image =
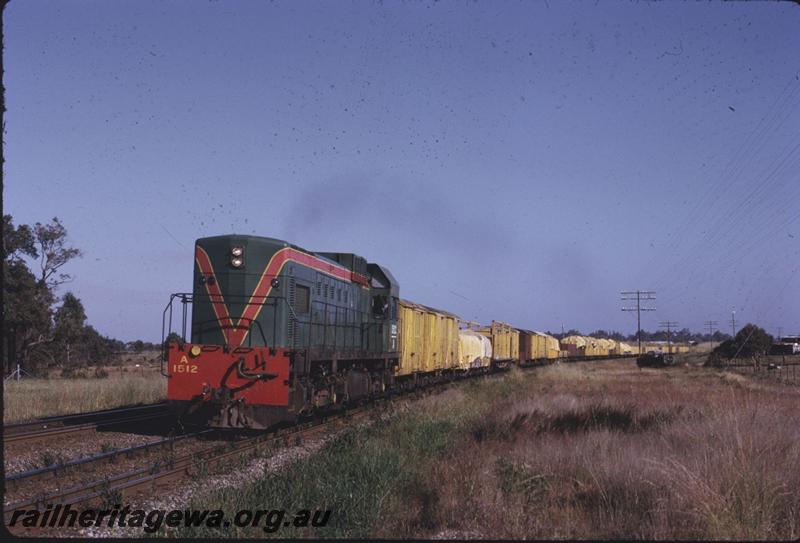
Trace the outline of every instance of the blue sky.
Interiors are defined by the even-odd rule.
[[[791,3],[449,2],[59,1],[11,1],[4,14],[6,99],[4,209],[20,224],[60,217],[85,256],[67,267],[76,279],[67,287],[83,300],[90,320],[102,333],[123,339],[160,339],[160,314],[171,292],[190,290],[194,239],[233,232],[279,237],[312,250],[355,252],[392,269],[404,297],[484,322],[495,319],[534,329],[635,330],[635,315],[620,312],[619,290],[656,289],[658,311],[644,315],[644,328],[669,319],[698,331],[709,318],[725,323],[734,307],[740,320],[800,333],[800,174],[800,8]]]

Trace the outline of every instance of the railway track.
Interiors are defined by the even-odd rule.
[[[355,419],[362,418],[392,401],[397,396],[391,396],[339,412],[331,413],[317,419],[253,436],[211,445],[204,448],[174,456],[163,462],[130,470],[48,492],[38,492],[25,498],[4,504],[4,519],[7,524],[16,511],[36,509],[41,510],[52,504],[73,505],[101,502],[104,506],[112,506],[135,493],[148,492],[153,495],[161,488],[170,488],[167,484],[186,477],[203,475],[210,470],[227,464],[272,444],[287,444],[292,440],[300,442],[305,438],[340,424],[351,424]],[[53,466],[13,475],[6,479],[6,488],[11,490],[29,482],[40,481],[49,477],[61,477],[69,470],[110,459],[114,456],[136,455],[153,448],[173,446],[178,441],[214,431],[205,430],[194,434],[189,434],[76,460],[61,466]],[[442,390],[441,385],[398,396],[406,398]],[[504,372],[484,374],[485,378],[500,377]],[[528,366],[529,370],[539,366]]]
[[[195,473],[203,473],[210,469],[257,451],[262,447],[272,443],[288,444],[290,439],[298,441],[343,422],[352,423],[354,419],[364,416],[389,400],[382,400],[376,403],[357,407],[316,420],[233,441],[211,445],[200,451],[194,451],[178,456],[158,465],[138,468],[51,492],[41,493],[4,505],[4,520],[8,524],[15,511],[37,509],[42,510],[51,504],[74,505],[99,501],[105,505],[118,503],[126,496],[139,491],[153,491],[162,485]],[[58,469],[43,469],[16,475],[5,480],[7,484],[20,484],[24,479],[58,476]],[[89,462],[90,458],[75,462]]]
[[[9,475],[5,478],[5,488],[6,496],[15,494],[29,485],[45,485],[51,482],[59,482],[72,473],[95,469],[104,464],[115,464],[121,460],[135,458],[151,454],[160,451],[174,451],[175,445],[191,439],[207,436],[217,433],[216,430],[207,429],[202,431],[173,436],[129,447],[121,448],[81,458],[58,464]]]
[[[28,422],[9,424],[3,425],[3,445],[32,441],[70,434],[90,431],[122,425],[127,425],[151,420],[162,419],[174,414],[166,402],[69,415],[50,417]]]

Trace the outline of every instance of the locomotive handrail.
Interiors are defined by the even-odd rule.
[[[240,321],[244,320],[248,321],[245,324],[239,323],[234,324],[233,322],[222,324],[215,319],[211,320],[202,321],[193,326],[193,334],[196,333],[202,336],[204,329],[207,325],[213,325],[213,329],[229,330],[232,329],[237,330],[246,329],[250,335],[253,324],[257,325],[258,331],[263,341],[265,347],[269,345],[260,322],[258,320],[247,318],[240,318]]]
[[[168,358],[168,347],[166,339],[172,331],[173,313],[173,304],[178,298],[182,305],[182,319],[181,323],[182,341],[186,343],[187,304],[192,304],[197,300],[207,300],[213,302],[219,297],[211,294],[205,295],[196,295],[192,293],[172,293],[169,300],[162,314],[162,357],[161,374],[169,378],[169,373],[164,372],[163,364]],[[251,337],[253,323],[255,323],[264,345],[268,346],[268,340],[261,324],[258,320],[250,318],[240,317],[238,323],[234,324],[232,320],[228,323],[221,323],[216,320],[202,321],[192,328],[198,328],[201,333],[204,326],[212,324],[219,329],[246,329]],[[245,306],[250,305],[273,306],[274,309],[279,301],[283,302],[289,310],[295,321],[300,321],[291,305],[285,297],[273,296],[265,296],[251,297],[229,294],[225,298],[236,303],[244,302]]]
[[[320,303],[319,316],[313,308],[307,314],[299,315],[286,297],[273,295],[265,296],[251,296],[228,294],[223,298],[226,303],[246,306],[259,305],[276,312],[282,303],[288,310],[288,318],[295,326],[291,341],[295,348],[310,348],[316,345],[336,347],[341,340],[350,343],[346,338],[351,336],[356,345],[365,341],[372,344],[371,331],[385,323],[364,320],[364,313],[356,308],[343,308],[326,302],[312,302],[312,306]],[[168,360],[168,347],[165,340],[173,330],[173,304],[179,299],[182,306],[182,322],[179,327],[183,334],[181,341],[186,343],[187,304],[203,301],[215,302],[223,301],[218,295],[186,293],[171,293],[170,299],[162,314],[162,351],[161,374],[167,377],[171,376],[164,363]],[[193,338],[197,333],[201,338],[205,331],[210,331],[212,326],[217,329],[246,329],[254,334],[253,323],[255,323],[265,347],[277,338],[278,330],[273,328],[271,339],[267,338],[261,322],[255,319],[250,319],[237,323],[231,321],[224,323],[211,319],[194,323],[192,327]],[[332,308],[336,309],[336,316],[329,316],[328,311]],[[340,308],[348,313],[343,317],[339,312]],[[252,333],[248,338],[248,343],[252,346]],[[272,319],[274,325],[277,326],[278,319]],[[321,334],[316,334],[313,330],[318,330]]]
[[[180,297],[185,298],[185,294],[181,293],[174,293],[170,295],[170,299],[162,314],[162,337],[161,344],[162,354],[160,364],[160,373],[167,378],[171,378],[172,375],[164,370],[164,364],[168,358],[168,347],[166,339],[171,332],[172,314],[172,305],[175,298]],[[166,316],[169,311],[169,327],[170,331],[165,336],[165,331],[167,327],[167,323]]]
[[[245,357],[241,356],[238,361],[237,366],[237,375],[241,378],[256,380],[269,380],[277,378],[279,374],[265,373],[250,373],[246,371],[244,367],[245,361]]]

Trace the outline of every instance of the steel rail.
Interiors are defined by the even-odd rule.
[[[52,477],[57,479],[69,472],[75,471],[105,461],[112,462],[119,457],[132,458],[162,448],[172,449],[174,444],[185,440],[216,432],[213,428],[201,431],[174,436],[129,447],[115,449],[110,451],[76,459],[62,463],[8,475],[5,479],[6,494],[17,490],[20,486]]]
[[[209,447],[203,450],[189,453],[149,467],[144,467],[54,492],[43,493],[5,505],[4,510],[5,523],[9,522],[15,511],[35,509],[40,510],[51,504],[74,505],[100,498],[112,505],[119,502],[126,493],[139,489],[152,489],[159,483],[182,477],[194,468],[203,471],[226,460],[244,455],[267,443],[281,441],[287,444],[290,437],[300,439],[305,435],[320,431],[341,421],[365,415],[397,397],[401,398],[438,391],[439,387],[434,386],[376,399],[368,404],[356,406],[349,409],[328,414],[316,420],[300,423],[256,436]],[[474,377],[499,377],[506,372],[479,373]],[[594,359],[610,360],[633,357],[620,355]],[[532,369],[545,364],[536,364],[523,369]],[[437,384],[446,385],[453,381],[444,381]]]
[[[239,441],[215,445],[198,452],[192,452],[166,462],[140,468],[88,483],[49,493],[43,493],[5,505],[4,510],[5,523],[9,522],[15,511],[38,509],[42,509],[51,504],[74,505],[87,502],[97,498],[114,501],[122,498],[124,493],[139,488],[150,487],[158,482],[180,477],[194,467],[218,465],[225,460],[243,455],[266,443],[280,441],[288,441],[289,437],[300,438],[305,435],[320,431],[344,419],[351,419],[356,416],[365,414],[381,403],[376,403],[329,415],[322,419],[303,423]]]
[[[102,427],[133,423],[151,419],[165,417],[172,414],[167,401],[154,404],[122,408],[46,418],[28,422],[9,424],[3,426],[3,443],[7,444],[22,441],[34,440],[53,436],[92,430]]]

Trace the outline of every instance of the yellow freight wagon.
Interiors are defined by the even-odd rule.
[[[584,336],[585,346],[585,356],[603,356],[607,355],[607,351],[604,353],[603,349],[600,346],[597,339],[593,337],[589,336]]]
[[[571,357],[586,356],[586,339],[581,336],[568,336],[560,340],[561,348],[568,354],[565,356]]]
[[[492,344],[493,360],[500,361],[519,360],[519,332],[508,324],[497,321],[492,321],[491,325],[477,330],[477,332],[489,338]]]
[[[636,348],[628,344],[623,342],[619,342],[617,348],[616,354],[622,355],[631,354],[635,354]]]
[[[569,344],[574,345],[579,348],[581,347],[585,347],[586,343],[586,339],[581,336],[567,336],[561,340],[561,344]]]
[[[547,351],[545,337],[535,332],[532,332],[528,335],[520,336],[520,341],[526,340],[530,342],[529,351],[530,349],[530,355],[533,360],[538,360],[547,358]],[[523,350],[521,346],[520,351]]]
[[[407,301],[401,299],[398,320],[400,361],[397,373],[400,377],[418,372],[423,373],[455,368],[458,364],[459,340],[458,317],[450,313]]]
[[[597,347],[599,356],[608,356],[612,350],[614,342],[610,340],[602,338],[596,340]]]
[[[461,329],[459,332],[459,344],[458,365],[460,369],[464,370],[487,367],[491,364],[492,354],[492,348],[491,341],[487,337],[472,330]]]
[[[642,349],[644,353],[654,352],[671,353],[673,354],[681,352],[688,352],[688,347],[683,347],[687,350],[683,351],[680,350],[682,346],[675,344],[668,345],[665,341],[664,343],[651,343],[643,344]]]
[[[532,350],[534,353],[534,358],[549,359],[555,359],[560,357],[561,353],[558,340],[552,336],[539,332],[534,331],[531,339],[532,341]]]

